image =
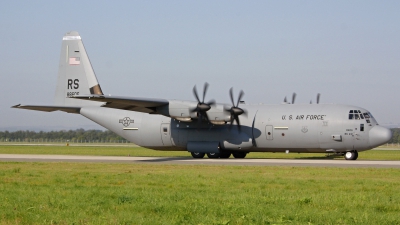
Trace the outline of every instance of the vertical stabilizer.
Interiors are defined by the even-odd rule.
[[[75,31],[72,31],[65,34],[63,38],[60,59],[57,86],[55,96],[55,104],[62,106],[82,106],[99,105],[101,103],[70,98],[67,97],[78,95],[86,95],[90,94],[103,95],[103,94],[88,57],[79,33]]]

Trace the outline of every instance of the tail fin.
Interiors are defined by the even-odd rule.
[[[93,102],[70,98],[67,97],[78,95],[86,95],[90,94],[103,95],[103,93],[93,70],[89,59],[87,55],[79,33],[75,31],[72,31],[65,34],[63,38],[59,65],[58,80],[55,96],[55,105],[64,106],[87,106],[94,105],[98,106],[99,102]]]

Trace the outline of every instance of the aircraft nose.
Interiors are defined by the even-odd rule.
[[[375,125],[369,132],[369,141],[371,148],[373,148],[381,145],[386,143],[392,138],[392,134],[391,130],[381,126]]]

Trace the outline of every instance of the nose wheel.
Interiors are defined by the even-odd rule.
[[[358,152],[355,150],[347,152],[344,154],[345,159],[348,160],[356,160],[358,157]]]

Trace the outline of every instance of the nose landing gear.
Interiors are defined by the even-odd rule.
[[[354,151],[351,151],[344,153],[344,156],[346,160],[356,160],[358,157],[358,152],[356,150],[352,150]]]

